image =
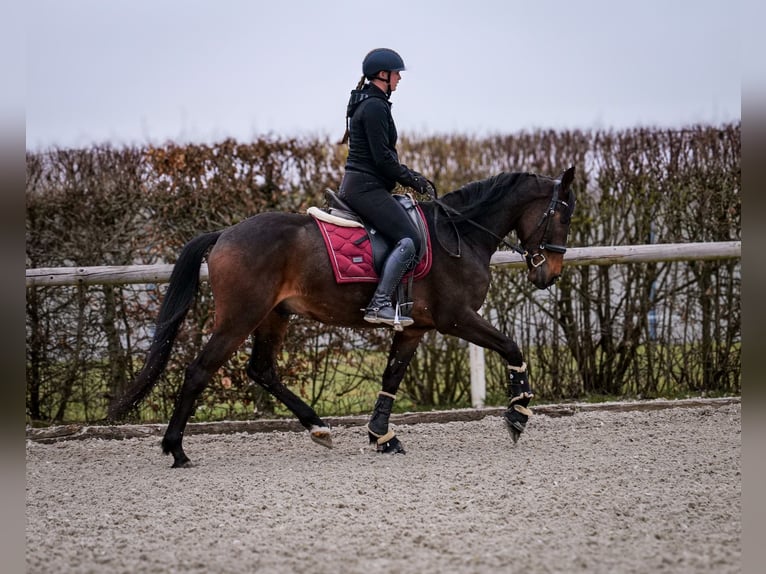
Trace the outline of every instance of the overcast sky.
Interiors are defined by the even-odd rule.
[[[643,0],[637,3],[611,0],[426,0],[255,0],[32,0],[27,3],[26,137],[28,149],[89,146],[94,143],[130,144],[217,141],[230,136],[246,142],[261,134],[342,136],[347,96],[360,77],[362,57],[373,47],[390,47],[400,52],[408,68],[392,98],[394,116],[400,133],[509,133],[538,128],[619,128],[643,126],[681,127],[692,124],[720,124],[741,119],[740,15],[736,4],[719,0]]]

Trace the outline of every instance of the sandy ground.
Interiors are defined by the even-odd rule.
[[[157,437],[122,440],[92,439],[45,444],[27,440],[26,487],[26,562],[28,573],[109,572],[345,573],[556,572],[739,572],[741,568],[741,405],[676,408],[653,412],[583,412],[567,417],[534,416],[523,439],[513,448],[500,417],[491,416],[479,421],[397,426],[407,455],[380,455],[369,450],[362,427],[335,428],[333,451],[313,444],[304,432],[187,436],[184,448],[195,463],[194,468],[170,470],[171,458],[161,455]]]

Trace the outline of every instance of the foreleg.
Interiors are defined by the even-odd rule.
[[[508,379],[507,394],[509,400],[508,408],[504,414],[504,420],[515,444],[525,429],[528,419],[532,412],[528,407],[530,401],[533,397],[528,377],[527,365],[517,344],[509,337],[498,330],[476,312],[472,310],[466,310],[460,316],[444,322],[444,329],[440,328],[440,332],[457,336],[478,345],[496,352],[507,362]]]

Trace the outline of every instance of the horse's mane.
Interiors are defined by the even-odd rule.
[[[451,213],[449,219],[453,221],[460,221],[471,218],[492,208],[497,201],[507,194],[517,191],[520,180],[525,179],[530,176],[538,178],[537,174],[525,172],[502,172],[488,178],[471,182],[449,193],[444,195],[442,199],[459,213]],[[527,190],[527,185],[522,187]],[[534,187],[539,190],[539,185]]]

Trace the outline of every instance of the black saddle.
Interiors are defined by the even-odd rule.
[[[358,216],[348,204],[339,197],[335,191],[326,188],[325,195],[327,203],[326,211],[336,217],[347,219],[361,223],[368,234],[356,241],[357,244],[361,244],[365,241],[370,240],[373,258],[373,267],[379,275],[387,256],[394,247],[390,242]],[[420,242],[420,250],[417,256],[417,262],[426,254],[428,244],[426,224],[420,216],[420,212],[416,208],[417,202],[407,195],[395,194],[393,196],[404,208],[416,228]]]

